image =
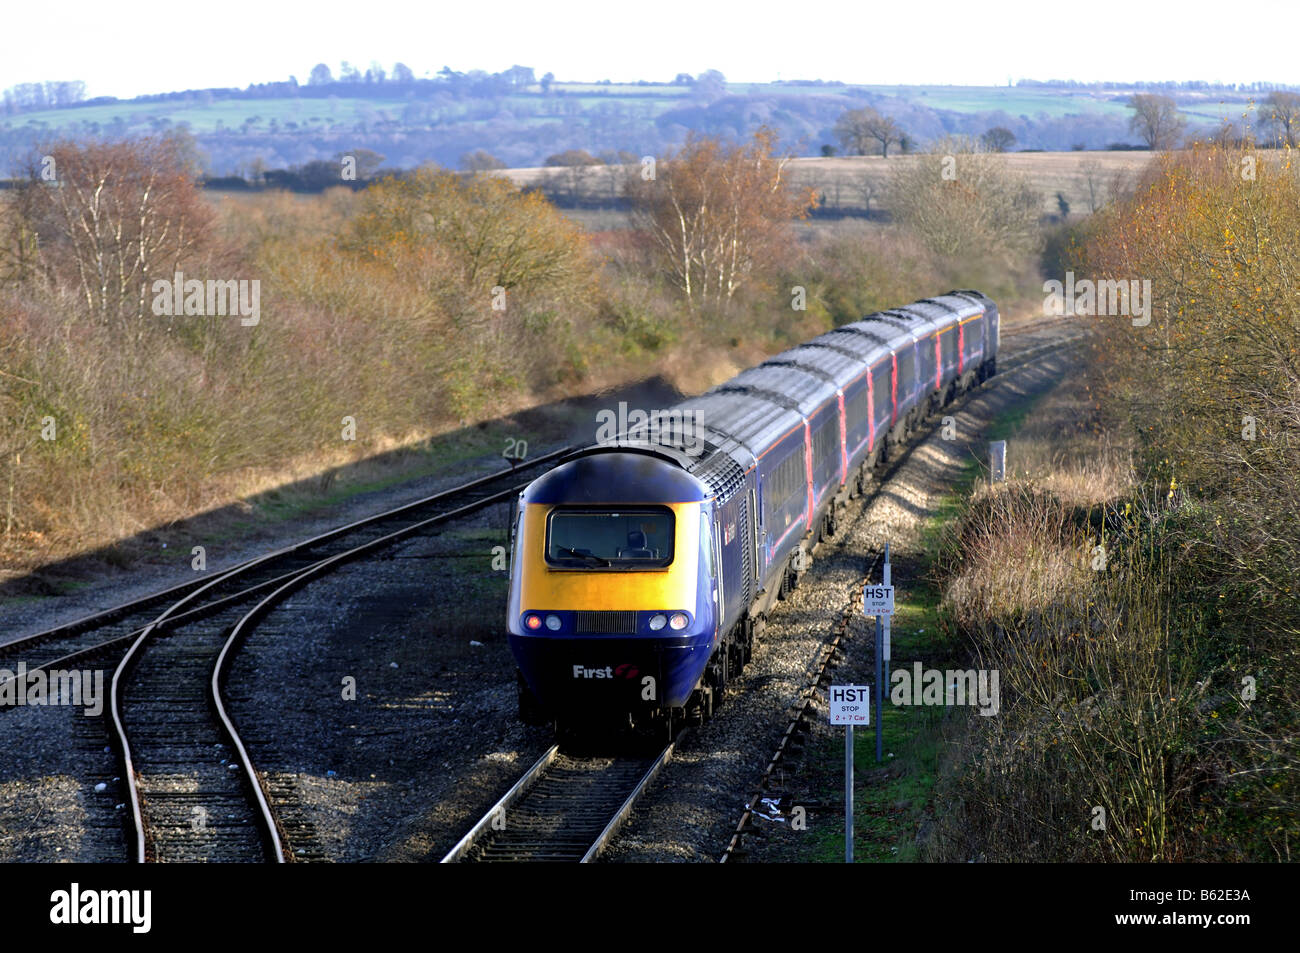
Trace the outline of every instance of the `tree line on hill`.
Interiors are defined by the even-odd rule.
[[[433,76],[418,77],[406,63],[396,62],[390,71],[374,60],[364,71],[344,59],[337,74],[324,62],[312,67],[304,84],[292,75],[286,80],[250,84],[242,89],[236,87],[192,89],[140,95],[125,100],[109,95],[86,100],[83,80],[17,84],[0,94],[0,114],[8,115],[80,104],[191,102],[212,102],[216,100],[249,100],[288,97],[317,98],[363,94],[369,98],[383,99],[447,93],[456,99],[494,99],[526,92],[563,96],[566,90],[557,86],[553,71],[538,76],[534,68],[517,64],[496,73],[481,70],[457,71],[445,66]],[[697,88],[704,94],[725,92],[725,77],[718,70],[707,70],[696,76],[679,72],[670,84],[642,80],[628,85],[650,88],[667,85]],[[787,84],[810,86],[845,86],[836,82],[809,81]],[[608,79],[590,85],[598,87],[613,85]]]
[[[64,107],[85,103],[86,84],[80,80],[73,81],[52,81],[18,84],[5,90],[0,95],[0,115],[14,115],[25,111]]]
[[[427,161],[470,170],[499,162],[508,167],[542,166],[550,156],[583,150],[597,156],[611,150],[649,156],[681,145],[691,133],[742,141],[763,125],[774,129],[798,154],[891,154],[915,150],[950,135],[979,136],[992,151],[1165,148],[1189,130],[1173,99],[1163,94],[1139,93],[1130,96],[1137,118],[1101,112],[1061,116],[1014,116],[1003,110],[968,113],[932,108],[920,97],[827,83],[815,95],[802,90],[817,83],[781,84],[758,92],[732,93],[718,70],[676,76],[672,85],[684,88],[666,101],[614,95],[591,101],[591,91],[567,95],[550,74],[519,65],[497,73],[443,69],[433,78],[416,78],[404,63],[387,70],[375,63],[365,70],[344,63],[338,72],[318,63],[306,82],[267,83],[240,90],[184,91],[140,98],[136,101],[211,104],[221,97],[292,100],[299,105],[247,116],[239,125],[217,124],[196,134],[214,176],[255,178],[253,167],[292,170],[359,148],[386,155],[391,167],[413,168]],[[1295,143],[1297,93],[1274,89],[1262,102],[1258,121],[1249,131],[1240,123],[1216,130],[1203,124],[1192,133],[1236,141],[1253,132],[1261,145]],[[185,125],[160,115],[113,116],[109,121],[79,120],[74,110],[58,134],[80,139],[159,135]],[[84,95],[84,83],[46,83],[9,90],[3,109],[10,115],[30,109],[72,106]],[[53,129],[0,123],[0,169],[21,164],[37,136],[49,136]],[[285,185],[297,188],[310,184],[310,176]]]
[[[915,141],[894,118],[870,107],[847,110],[837,121],[833,131],[846,155],[878,154],[887,158],[891,146],[904,153],[915,150]],[[1148,150],[1160,151],[1180,147],[1188,131],[1189,122],[1179,111],[1177,102],[1170,96],[1138,92],[1128,99],[1127,105],[1133,111],[1128,121],[1128,131],[1139,138]],[[1264,147],[1296,147],[1300,128],[1300,93],[1274,89],[1263,101],[1254,125],[1261,135],[1258,144]],[[999,125],[990,128],[980,136],[982,144],[991,152],[1007,152],[1018,139],[1012,129]],[[1251,136],[1249,126],[1225,120],[1211,133],[1211,139],[1237,145]],[[822,155],[836,155],[835,147],[823,144]],[[1123,144],[1113,144],[1107,148],[1123,148]]]

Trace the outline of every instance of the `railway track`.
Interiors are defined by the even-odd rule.
[[[883,554],[877,553],[860,582],[854,585],[849,602],[827,640],[823,642],[810,668],[810,674],[804,689],[792,707],[791,717],[756,785],[745,801],[745,807],[729,842],[719,858],[721,864],[744,857],[742,838],[754,830],[753,816],[760,803],[774,794],[781,795],[773,788],[779,773],[790,764],[792,758],[802,754],[816,695],[829,686],[833,665],[842,658],[841,645],[848,634],[850,621],[861,608],[861,592],[879,566]]]
[[[428,506],[392,511],[366,523],[363,534],[330,535],[332,545],[346,539],[346,548],[326,554],[317,546],[309,563],[286,572],[277,566],[270,577],[244,589],[242,595],[266,594],[249,612],[236,605],[179,625],[173,623],[206,593],[201,588],[170,608],[135,639],[113,676],[111,704],[116,739],[130,796],[134,856],[138,861],[255,860],[282,862],[302,855],[288,855],[274,806],[278,795],[259,777],[226,707],[222,689],[229,660],[240,643],[273,606],[294,590],[350,561],[488,505],[512,499],[529,481],[518,482],[520,472],[557,461],[570,451],[566,448],[520,467],[446,491],[438,496],[439,512],[428,516]],[[298,827],[297,849],[317,855],[310,828]]]
[[[485,815],[443,859],[442,863],[469,862],[592,862],[605,849],[674,752],[677,738],[652,757],[583,757],[562,753],[553,745]]]
[[[474,506],[488,505],[508,483],[507,495],[522,474],[560,459],[574,448],[566,447],[402,506],[345,525],[218,572],[119,605],[72,622],[0,644],[0,669],[15,671],[21,661],[28,671],[55,667],[64,662],[81,661],[112,650],[123,652],[161,615],[168,615],[170,625],[175,626],[273,589],[332,556],[357,547],[365,541],[388,538],[399,539],[422,528],[424,519],[444,517],[453,510],[471,511]]]
[[[225,668],[235,648],[272,604],[285,594],[347,562],[493,504],[510,500],[531,480],[531,472],[561,460],[573,448],[566,448],[333,530],[199,580],[171,588],[73,622],[0,645],[0,667],[31,672],[96,663],[114,665],[109,706],[111,728],[83,746],[97,760],[116,749],[125,790],[122,803],[110,807],[108,797],[91,802],[93,813],[107,813],[86,825],[99,830],[122,829],[113,808],[127,808],[129,854],[136,861],[285,860],[284,834],[271,803],[284,803],[291,792],[268,790],[253,768],[221,696]],[[305,860],[313,853],[310,824],[295,823],[293,833]]]

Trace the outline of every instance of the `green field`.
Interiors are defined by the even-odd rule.
[[[219,94],[199,92],[189,101],[141,102],[128,101],[25,113],[0,122],[0,128],[44,127],[53,130],[81,122],[105,126],[120,120],[131,126],[149,125],[166,120],[173,124],[188,123],[195,132],[212,132],[220,124],[234,129],[257,117],[256,128],[265,129],[270,121],[316,126],[389,121],[400,122],[408,100],[358,94],[316,98],[222,99]],[[786,83],[732,83],[726,89],[731,95],[766,96],[834,97],[861,91],[935,109],[963,113],[980,113],[1001,110],[1012,116],[1053,117],[1091,113],[1126,116],[1125,100],[1131,91],[1004,87],[908,86],[811,86]],[[585,112],[615,100],[621,105],[648,108],[653,116],[680,105],[693,92],[689,87],[669,84],[654,85],[579,83],[554,83],[548,96],[537,85],[491,101],[501,107],[522,114],[559,115],[567,102]],[[1247,97],[1243,93],[1228,102],[1209,97],[1184,103],[1185,114],[1207,120],[1239,115],[1248,107]],[[413,99],[434,106],[443,122],[481,106],[481,100],[435,101]]]
[[[248,119],[259,118],[256,127],[265,130],[273,118],[282,125],[289,123],[326,127],[336,124],[352,124],[358,121],[399,120],[402,104],[358,97],[354,98],[320,99],[287,98],[256,100],[215,100],[211,103],[157,102],[126,102],[26,113],[8,120],[4,125],[14,128],[33,126],[57,129],[76,123],[92,123],[105,126],[121,121],[132,127],[165,120],[174,125],[186,122],[194,132],[213,132],[221,124],[228,128],[240,128]]]

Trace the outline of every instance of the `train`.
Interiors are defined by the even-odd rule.
[[[602,728],[656,731],[709,717],[725,686],[747,663],[773,606],[797,587],[819,541],[835,533],[849,499],[867,492],[874,471],[938,410],[995,374],[1000,322],[995,302],[977,290],[956,290],[847,323],[761,363],[703,394],[662,410],[618,414],[618,425],[528,485],[518,497],[511,532],[507,625],[509,646],[518,669],[519,716],[529,724],[553,724],[558,735]]]

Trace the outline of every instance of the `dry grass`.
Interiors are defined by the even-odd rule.
[[[1288,753],[1286,671],[1275,671],[1274,651],[1241,632],[1224,613],[1223,571],[1191,543],[1221,523],[1213,510],[1169,492],[1142,490],[1135,483],[1130,442],[1112,439],[1082,377],[1042,401],[1007,438],[1012,480],[978,487],[964,513],[947,528],[939,566],[942,624],[969,640],[975,666],[999,673],[1001,710],[991,718],[962,709],[947,720],[949,755],[937,793],[937,833],[927,849],[929,859],[951,861],[1144,861],[1286,859],[1296,830],[1286,779],[1295,757]],[[1243,672],[1271,682],[1267,703],[1239,691]]]
[[[954,622],[964,630],[973,631],[989,624],[1038,617],[1091,583],[1089,564],[1090,541],[1073,521],[1074,510],[1054,495],[1038,491],[1030,484],[1017,482],[978,489],[970,505],[961,536],[954,542],[961,552],[960,566],[949,576],[944,596],[946,608]]]
[[[1198,856],[1191,799],[1198,763],[1185,747],[1199,698],[1192,692],[1195,631],[1170,617],[1168,556],[1141,541],[1165,519],[1160,506],[1116,509],[1114,503],[1134,489],[1128,458],[1100,438],[1082,411],[1087,396],[1078,383],[1061,389],[1032,412],[1008,444],[1020,476],[999,485],[978,487],[966,511],[948,532],[941,616],[969,638],[978,667],[1000,673],[1001,705],[996,717],[960,717],[952,723],[953,756],[941,788],[940,835],[931,845],[932,860],[1172,860]]]
[[[1010,480],[1026,482],[1051,495],[1065,505],[1084,508],[1112,503],[1129,493],[1135,484],[1132,442],[1125,434],[1097,418],[1097,407],[1083,378],[1075,378],[1056,389],[1029,413],[1007,440],[1007,475]]]
[[[1046,215],[1058,213],[1057,192],[1062,193],[1075,213],[1088,213],[1108,202],[1116,190],[1124,190],[1148,162],[1153,153],[1142,151],[1120,152],[1101,151],[1057,153],[1002,153],[995,157],[1008,171],[1025,175],[1043,197],[1042,210]],[[858,156],[850,157],[801,157],[790,160],[788,167],[790,178],[799,185],[813,188],[823,196],[827,209],[850,211],[889,211],[884,202],[888,178],[895,167],[919,161],[917,156]],[[500,172],[520,186],[545,186],[548,178],[563,174],[567,188],[571,179],[579,181],[584,194],[594,197],[618,194],[620,178],[628,173],[621,167],[592,166],[575,171],[538,168],[507,169]],[[585,212],[605,227],[617,227],[615,219]]]

